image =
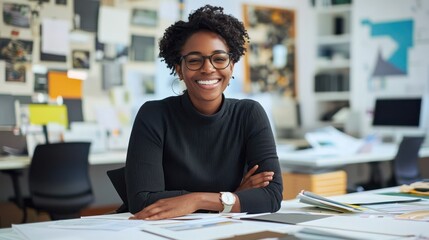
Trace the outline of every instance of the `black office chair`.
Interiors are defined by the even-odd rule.
[[[28,181],[30,194],[29,198],[24,199],[24,207],[30,207],[40,211],[44,211],[48,213],[52,220],[75,218],[80,216],[80,211],[89,205],[94,199],[88,168],[89,164],[88,161],[90,146],[90,142],[69,142],[65,143],[58,143],[39,145],[35,148],[29,170],[29,174]]]
[[[128,201],[126,189],[125,172],[125,167],[122,167],[117,169],[107,171],[107,174],[115,189],[123,202],[121,206],[117,209],[114,211],[117,213],[129,212],[128,205]]]
[[[400,144],[396,155],[394,159],[391,164],[392,170],[392,176],[389,182],[388,186],[396,186],[404,184],[410,184],[420,180],[419,161],[419,150],[424,140],[424,136],[407,136],[402,139]]]

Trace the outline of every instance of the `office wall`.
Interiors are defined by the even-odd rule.
[[[313,118],[314,107],[305,100],[313,93],[311,81],[314,73],[314,63],[315,59],[314,55],[315,49],[314,39],[315,33],[315,23],[313,10],[309,1],[279,0],[267,0],[263,1],[257,0],[236,0],[232,1],[226,0],[219,1],[213,0],[206,1],[198,0],[185,0],[185,5],[184,16],[188,16],[188,13],[197,8],[206,4],[218,5],[224,7],[226,12],[235,16],[243,21],[243,13],[242,4],[290,9],[295,11],[296,47],[296,59],[297,99],[301,104],[301,119],[304,127],[310,126]],[[235,79],[231,82],[231,86],[225,92],[228,97],[243,97],[243,90],[245,66],[243,59],[235,65],[234,74]]]
[[[371,121],[375,98],[384,97],[429,96],[429,60],[427,56],[429,49],[429,27],[427,23],[429,19],[429,1],[391,0],[360,0],[353,2],[353,36],[352,65],[353,77],[352,108],[360,113],[360,126],[362,134],[371,133]],[[424,107],[429,108],[429,104]]]
[[[294,10],[296,14],[296,47],[297,51],[296,60],[297,95],[299,100],[304,100],[312,91],[310,81],[312,74],[311,68],[313,59],[312,43],[314,27],[309,1],[277,0],[261,1],[251,0],[229,1],[209,1],[192,0],[184,2],[183,16],[187,17],[189,12],[208,3],[223,6],[226,12],[230,13],[243,20],[242,4],[250,4],[262,6],[269,6]],[[88,72],[88,77],[83,86],[84,97],[83,102],[85,120],[94,122],[96,117],[92,106],[97,105],[108,105],[112,100],[112,96],[120,97],[125,92],[115,89],[108,91],[103,88],[102,64],[95,59],[95,48],[94,44],[97,33],[82,31],[73,27],[73,10],[75,1],[67,1],[67,5],[57,5],[54,0],[43,4],[40,13],[39,21],[49,18],[66,20],[70,22],[71,35],[70,52],[77,49],[90,52],[90,68],[82,71]],[[172,83],[176,76],[171,76],[169,71],[158,58],[151,64],[128,61],[124,64],[122,76],[124,82],[130,69],[146,73],[155,74],[155,93],[146,95],[132,100],[134,105],[129,118],[133,119],[137,106],[147,100],[162,98],[176,94],[171,90]],[[158,10],[159,21],[156,28],[148,30],[130,26],[130,34],[151,34],[158,39],[163,33],[165,28],[179,19],[179,4],[177,0],[165,0],[157,1],[104,1],[115,3],[115,8],[122,9],[144,8],[148,7]],[[32,94],[34,81],[31,69],[34,65],[40,65],[50,69],[59,69],[66,70],[72,68],[72,57],[68,55],[65,62],[49,62],[40,60],[40,39],[38,29],[19,29],[21,40],[33,40],[33,48],[32,61],[28,63],[27,76],[28,86],[25,91],[19,91],[15,88],[9,90],[14,94]],[[244,62],[240,61],[236,65],[234,74],[235,78],[226,92],[227,96],[234,97],[243,97]],[[13,27],[7,26],[3,24],[0,31],[0,36],[8,37]],[[12,1],[18,4],[29,4],[33,10],[37,2],[28,2],[24,0]],[[303,104],[303,111],[311,115],[312,110],[306,110],[306,104]],[[302,118],[305,124],[308,118]]]
[[[368,123],[369,119],[367,112],[371,110],[374,96],[385,95],[420,95],[424,91],[429,94],[427,83],[429,78],[429,65],[423,54],[428,51],[428,31],[425,24],[429,19],[427,15],[428,1],[386,0],[363,0],[353,2],[352,53],[352,110],[359,113],[359,127],[364,135],[368,130]],[[316,46],[315,41],[316,29],[315,10],[309,6],[310,1],[276,0],[261,1],[257,0],[215,1],[187,0],[184,4],[183,17],[187,16],[189,12],[207,3],[223,6],[225,11],[243,19],[242,4],[250,4],[290,9],[295,10],[297,35],[296,40],[297,53],[296,58],[297,98],[301,105],[301,117],[304,128],[315,127],[316,113],[312,80],[314,76]],[[371,77],[378,51],[377,46],[385,45],[387,50],[381,52],[387,57],[394,52],[396,43],[387,37],[374,39],[370,38],[369,28],[360,23],[364,18],[377,22],[410,19],[414,20],[414,46],[408,50],[409,57],[408,62],[409,68],[406,76],[389,76],[378,79]],[[101,65],[94,60],[94,48],[95,34],[72,30],[73,36],[81,40],[72,42],[70,48],[87,50],[91,52],[91,67],[88,71],[89,76],[84,85],[84,102],[85,118],[90,121],[94,121],[95,117],[91,105],[106,105],[110,103],[109,92],[102,88]],[[159,23],[156,29],[152,31],[153,35],[160,37],[165,27],[179,19],[179,3],[175,0],[153,1],[105,1],[117,3],[118,8],[130,9],[139,6],[150,6],[159,10]],[[174,76],[169,75],[170,72],[160,60],[156,59],[153,64],[145,65],[133,62],[127,63],[125,69],[138,69],[145,72],[155,72],[156,93],[144,96],[137,100],[136,106],[149,99],[160,98],[176,94],[170,89]],[[43,65],[48,68],[67,69],[71,67],[71,57],[64,63],[40,61],[40,40],[37,29],[24,30],[20,29],[20,39],[34,41],[32,63]],[[46,17],[73,21],[73,7],[74,1],[67,1],[66,6],[58,5],[52,0],[40,9],[40,20]],[[228,97],[243,96],[244,62],[240,61],[235,68],[235,78],[226,92]],[[14,94],[31,94],[33,77],[31,71],[27,71],[28,86],[24,88],[19,88],[1,85],[0,92],[10,91]],[[0,37],[9,37],[12,27],[2,24],[0,30]],[[37,2],[29,2],[25,0],[10,1],[16,3],[29,4],[33,9]],[[132,29],[136,33],[148,33],[144,31]],[[131,111],[130,119],[134,118]],[[0,76],[5,74],[1,71]]]

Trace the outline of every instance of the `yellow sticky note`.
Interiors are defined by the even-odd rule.
[[[40,125],[45,125],[49,123],[57,123],[63,125],[66,129],[68,126],[68,122],[67,107],[64,105],[57,105],[37,104],[31,104],[28,106],[29,110],[29,119],[31,124]]]

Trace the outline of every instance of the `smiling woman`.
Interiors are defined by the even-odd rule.
[[[223,12],[223,8],[206,5],[191,13],[187,22],[179,21],[168,27],[160,43],[160,56],[170,69],[172,74],[177,76],[185,83],[187,90],[180,96],[170,97],[162,100],[146,102],[140,109],[136,117],[130,139],[126,164],[126,180],[129,210],[139,219],[161,219],[185,215],[196,211],[237,212],[259,213],[278,211],[282,198],[282,179],[274,139],[267,116],[260,104],[251,100],[241,100],[226,98],[223,93],[231,80],[235,64],[245,52],[245,43],[249,39],[243,24],[234,17]]]

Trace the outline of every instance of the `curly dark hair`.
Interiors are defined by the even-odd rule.
[[[232,62],[236,63],[244,53],[246,50],[245,43],[249,41],[249,37],[247,32],[242,23],[232,15],[224,14],[222,7],[213,6],[209,5],[205,5],[190,14],[188,18],[188,22],[182,21],[178,21],[166,29],[165,33],[159,42],[159,57],[163,59],[174,76],[175,72],[175,64],[179,64],[180,62],[182,48],[189,37],[195,33],[203,30],[207,30],[215,33],[221,36],[225,41],[230,50]]]

